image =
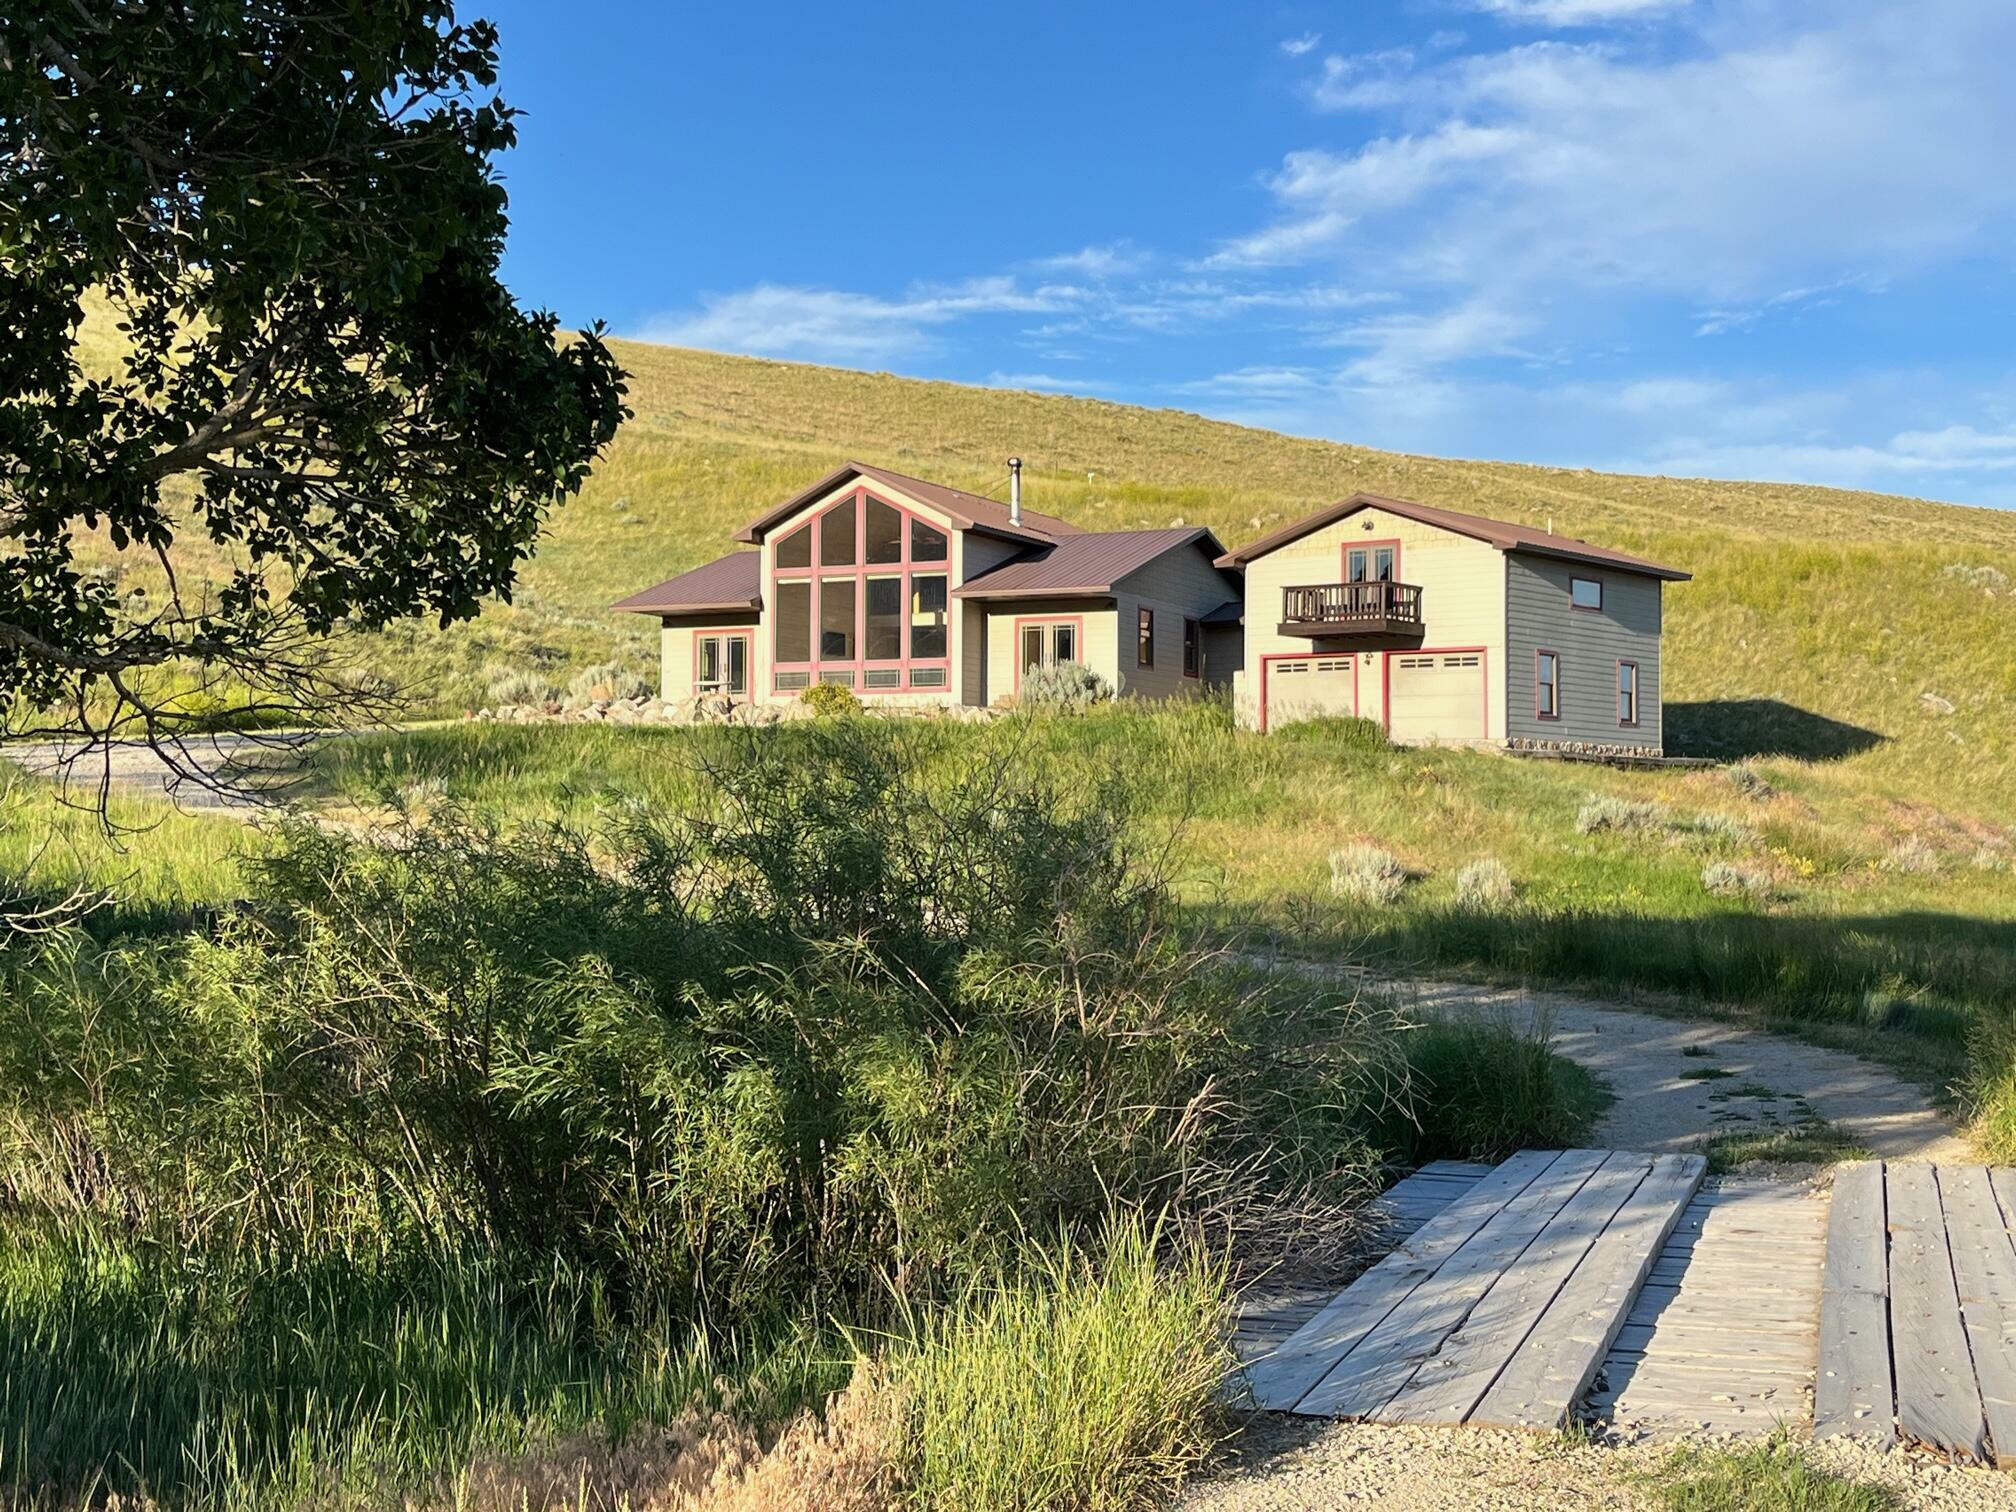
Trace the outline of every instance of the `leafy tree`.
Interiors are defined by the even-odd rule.
[[[165,668],[197,667],[253,711],[322,720],[357,713],[383,694],[331,663],[331,636],[421,614],[456,622],[510,588],[550,509],[575,491],[625,415],[623,375],[595,329],[560,340],[552,314],[523,312],[497,277],[508,217],[494,159],[515,141],[517,114],[496,95],[497,31],[485,21],[458,25],[446,0],[12,0],[0,13],[0,730],[52,730],[94,742],[141,735],[174,761],[188,706],[168,696]],[[85,307],[103,299],[118,316],[122,357],[111,372],[79,360]],[[201,575],[180,569],[194,541],[213,567]]]

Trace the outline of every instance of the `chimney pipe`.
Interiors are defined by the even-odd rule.
[[[1010,525],[1015,528],[1020,528],[1022,523],[1021,502],[1021,478],[1022,458],[1012,457],[1007,460],[1010,473]]]

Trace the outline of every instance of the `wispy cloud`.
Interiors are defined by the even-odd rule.
[[[847,362],[883,360],[914,354],[927,344],[931,329],[968,316],[1004,313],[1043,313],[1063,310],[1083,299],[1082,291],[1067,285],[1044,285],[1030,290],[1007,276],[990,276],[945,286],[921,286],[898,298],[800,286],[760,284],[744,291],[703,297],[698,313],[656,317],[636,333],[641,339],[729,352]]]
[[[1282,40],[1279,45],[1281,52],[1290,57],[1301,57],[1313,51],[1321,42],[1321,34],[1312,31],[1297,37]]]
[[[1592,26],[1645,20],[1685,9],[1692,0],[1470,0],[1470,8],[1513,22],[1558,27]]]
[[[1026,373],[993,371],[985,381],[987,387],[1028,390],[1041,392],[1095,394],[1111,391],[1112,385],[1083,378],[1058,376],[1044,373]]]
[[[1127,241],[1104,245],[1088,246],[1078,251],[1038,259],[1033,266],[1046,270],[1071,273],[1095,280],[1103,280],[1135,273],[1147,265],[1149,259],[1146,253]]]

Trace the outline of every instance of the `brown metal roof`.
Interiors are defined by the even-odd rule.
[[[1242,566],[1312,532],[1371,507],[1486,542],[1503,551],[1519,551],[1606,566],[1672,581],[1690,580],[1689,572],[1536,528],[1369,493],[1358,493],[1217,559],[1220,568]]]
[[[614,610],[664,615],[709,612],[743,612],[760,609],[760,552],[741,551],[719,558],[611,605]]]
[[[1224,550],[1210,531],[1202,528],[1175,528],[1158,530],[1078,533],[994,568],[953,591],[954,598],[995,599],[1038,597],[1077,593],[1107,593],[1128,576],[1169,552],[1199,545],[1209,561]]]
[[[855,476],[877,482],[941,511],[959,528],[979,531],[1008,539],[1041,543],[1079,533],[1077,527],[1062,519],[1023,509],[1021,527],[1010,524],[1008,506],[986,497],[852,460],[744,526],[733,538],[744,543],[758,544],[769,529]]]

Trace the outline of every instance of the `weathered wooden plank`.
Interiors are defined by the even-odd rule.
[[[2016,1463],[2016,1254],[1985,1167],[1944,1165],[1936,1171],[1958,1299],[1984,1413],[1997,1465]]]
[[[1696,1155],[1656,1157],[1652,1170],[1609,1224],[1554,1299],[1537,1326],[1469,1416],[1472,1423],[1549,1430],[1559,1427],[1598,1369],[1654,1259],[1704,1178],[1706,1160]]]
[[[1607,1157],[1601,1151],[1570,1151],[1561,1155],[1539,1178],[1508,1203],[1384,1318],[1309,1391],[1295,1410],[1305,1415],[1365,1418],[1382,1406],[1462,1321],[1506,1265],[1518,1257]]]
[[[1492,1283],[1470,1313],[1392,1399],[1372,1415],[1377,1421],[1452,1425],[1462,1423],[1536,1325],[1563,1284],[1625,1202],[1652,1170],[1651,1157],[1621,1153],[1610,1156],[1547,1224],[1529,1246]]]
[[[1519,1151],[1351,1284],[1269,1356],[1252,1363],[1245,1373],[1255,1404],[1267,1410],[1289,1411],[1374,1327],[1494,1216],[1505,1203],[1515,1198],[1560,1157],[1560,1151]]]
[[[1863,1161],[1838,1168],[1833,1184],[1823,1265],[1814,1430],[1815,1437],[1850,1436],[1887,1444],[1895,1439],[1895,1402],[1889,1316],[1889,1242],[1883,1164]]]
[[[1950,1454],[1985,1458],[1986,1430],[1984,1411],[1963,1326],[1934,1168],[1924,1164],[1891,1164],[1885,1173],[1890,1243],[1889,1268],[1891,1336],[1899,1431],[1907,1438]]]

